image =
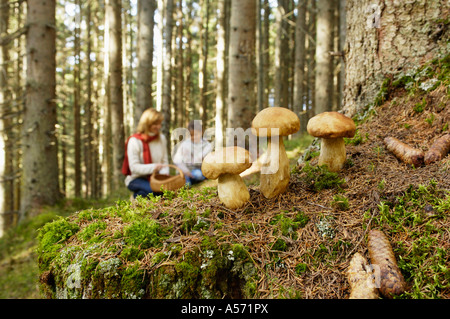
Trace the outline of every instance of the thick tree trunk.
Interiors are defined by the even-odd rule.
[[[245,130],[251,126],[251,122],[256,112],[256,104],[255,81],[256,75],[255,54],[256,4],[256,0],[243,0],[241,1],[232,1],[231,6],[230,31],[229,64],[228,122],[228,128],[241,128]]]
[[[42,205],[53,205],[60,197],[58,172],[56,127],[57,121],[55,99],[55,55],[56,51],[55,42],[56,38],[55,11],[55,1],[28,0],[27,23],[29,27],[27,34],[27,66],[26,103],[23,115],[23,137],[22,141],[23,153],[23,188],[21,204],[21,216],[36,214]]]
[[[382,83],[386,77],[407,72],[441,52],[448,52],[448,30],[442,29],[442,20],[449,17],[449,5],[447,0],[388,1],[374,0],[347,0],[347,31],[345,51],[346,63],[346,73],[344,99],[344,108],[347,115],[352,116],[372,102],[379,91]]]
[[[153,58],[153,39],[154,17],[155,6],[154,5],[155,0],[138,0],[138,23],[137,56],[138,60],[136,88],[136,106],[134,120],[136,125],[145,109],[152,107],[152,94],[153,72],[153,68],[152,64]]]

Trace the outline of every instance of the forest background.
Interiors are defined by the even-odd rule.
[[[0,145],[2,149],[0,171],[0,233],[18,223],[24,216],[38,214],[42,206],[56,204],[61,198],[102,198],[124,189],[123,178],[120,172],[126,137],[133,132],[140,115],[145,108],[153,107],[164,113],[163,133],[169,138],[173,128],[186,127],[188,120],[201,119],[205,128],[215,128],[215,145],[223,145],[225,128],[248,128],[254,115],[261,109],[275,105],[292,109],[301,119],[301,133],[305,131],[307,121],[313,114],[341,108],[344,64],[342,51],[345,39],[345,1],[320,0],[316,1],[270,0],[253,1],[209,0],[173,0],[37,1],[16,1],[2,0],[0,6],[1,23],[0,86]],[[170,146],[171,150],[177,141],[175,137]]]

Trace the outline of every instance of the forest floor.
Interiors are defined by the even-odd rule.
[[[391,81],[385,83],[377,106],[371,107],[357,119],[357,133],[354,138],[346,140],[347,160],[344,169],[336,175],[317,167],[317,151],[311,137],[294,139],[285,143],[291,162],[291,179],[287,192],[273,199],[265,199],[259,191],[259,175],[258,170],[244,177],[251,196],[249,201],[243,208],[233,211],[224,208],[216,195],[206,200],[204,196],[192,196],[187,204],[185,198],[177,197],[161,201],[153,213],[160,223],[169,223],[180,232],[172,237],[182,238],[184,247],[196,246],[205,235],[204,231],[192,231],[187,234],[181,231],[182,220],[171,216],[159,217],[162,210],[168,211],[187,205],[197,208],[198,215],[208,210],[209,235],[229,234],[221,240],[242,245],[249,253],[260,275],[255,292],[255,298],[345,299],[349,297],[350,289],[346,273],[350,261],[355,252],[359,252],[368,259],[367,234],[370,229],[381,229],[388,237],[408,287],[402,298],[450,298],[450,154],[438,162],[426,166],[414,167],[401,162],[384,147],[383,138],[393,136],[412,146],[426,151],[437,138],[449,132],[450,114],[448,64],[447,58],[446,77],[441,84],[426,90],[419,89],[420,82],[402,78],[402,83]],[[37,287],[38,279],[35,250],[36,246],[35,230],[59,214],[68,216],[76,210],[85,209],[91,202],[70,200],[61,208],[49,208],[40,217],[13,230],[0,240],[0,298],[40,298]],[[208,181],[194,187],[198,189],[212,189],[214,194],[215,181]],[[433,71],[437,73],[442,65],[433,65]],[[95,205],[104,207],[111,203],[103,202]]]

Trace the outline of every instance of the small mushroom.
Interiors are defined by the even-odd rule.
[[[256,136],[268,138],[268,147],[265,161],[262,164],[260,183],[260,188],[263,195],[267,198],[272,198],[284,192],[287,188],[289,183],[290,177],[289,160],[286,153],[283,140],[283,136],[287,136],[298,131],[300,127],[300,121],[297,115],[289,109],[281,107],[268,107],[259,112],[252,121],[252,131]]]
[[[210,153],[204,158],[201,169],[204,176],[210,179],[218,179],[218,195],[221,202],[227,207],[231,209],[236,209],[241,207],[249,200],[250,196],[249,192],[243,180],[239,174],[249,168],[252,164],[250,161],[250,154],[246,149],[239,147],[225,147]]]
[[[308,121],[307,130],[310,135],[321,138],[321,148],[318,165],[327,165],[329,170],[333,172],[336,172],[342,169],[345,163],[346,157],[346,153],[344,137],[354,137],[356,130],[356,125],[352,119],[338,112],[324,112],[315,116]]]

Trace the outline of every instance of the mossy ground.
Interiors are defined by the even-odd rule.
[[[428,166],[412,167],[402,163],[386,150],[383,144],[384,136],[394,136],[411,145],[426,150],[436,138],[447,132],[450,119],[449,56],[429,63],[406,75],[386,80],[377,100],[367,108],[367,112],[356,117],[358,133],[354,138],[346,140],[347,161],[344,169],[336,175],[317,165],[317,151],[302,152],[304,161],[298,165],[293,161],[290,184],[287,192],[274,199],[267,200],[260,194],[258,181],[255,174],[247,180],[251,198],[243,208],[235,211],[228,210],[218,201],[216,187],[195,188],[135,202],[120,200],[105,208],[87,208],[51,223],[41,222],[38,248],[39,268],[43,296],[107,298],[149,298],[153,297],[192,298],[347,298],[349,293],[346,269],[353,254],[358,251],[367,257],[367,234],[370,229],[380,229],[388,236],[401,270],[408,284],[408,291],[399,298],[450,298],[449,246],[450,238],[450,156]],[[27,248],[19,239],[16,245]],[[28,251],[34,250],[34,245],[28,245]]]

